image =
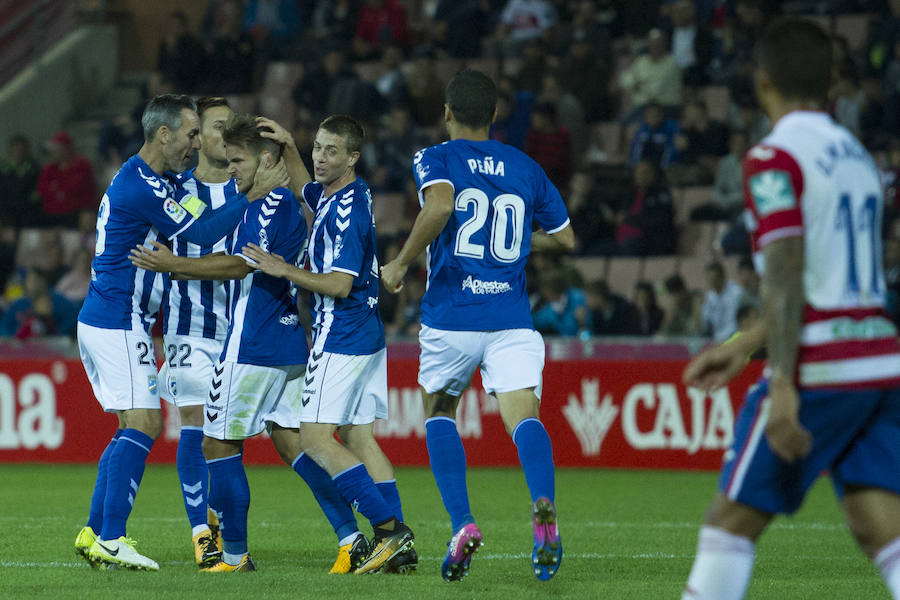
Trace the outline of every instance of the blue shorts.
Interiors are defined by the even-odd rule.
[[[749,390],[736,424],[734,441],[726,452],[718,489],[731,500],[770,513],[793,513],[799,508],[807,491],[822,471],[829,471],[839,499],[847,485],[880,488],[900,494],[900,390],[893,389],[800,391],[800,424],[812,434],[812,449],[808,456],[792,464],[782,461],[770,449],[765,434],[770,402],[768,396],[768,381],[762,380]]]

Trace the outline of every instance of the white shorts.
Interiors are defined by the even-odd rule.
[[[96,398],[106,412],[136,409],[160,409],[157,371],[153,339],[142,330],[133,331],[98,328],[79,321],[77,325],[78,344],[82,362]]]
[[[223,361],[214,365],[213,374],[208,390],[204,416],[204,435],[221,440],[243,440],[262,432],[265,428],[266,416],[275,410],[288,381],[301,376],[303,372],[303,365],[270,367]]]
[[[480,366],[484,390],[490,394],[509,392],[533,387],[536,395],[540,399],[545,352],[543,340],[539,332],[528,329],[516,329],[492,331],[450,331],[436,329],[423,325],[419,335],[421,351],[418,382],[428,394],[443,391],[448,395],[458,397],[469,385],[475,369]]]
[[[387,370],[386,349],[370,355],[348,355],[325,352],[311,352],[304,381],[301,406],[301,422],[327,423],[339,425],[361,425],[372,423],[376,419],[388,419],[387,390]]]
[[[160,390],[160,397],[178,407],[205,405],[213,373],[213,368],[221,354],[223,342],[214,339],[177,335],[165,335],[164,340],[165,360],[159,372]]]
[[[264,420],[268,426],[274,424],[283,428],[296,429],[300,426],[301,395],[303,390],[304,382],[303,372],[299,376],[286,382],[284,389],[280,398],[273,410],[268,413],[264,416]]]

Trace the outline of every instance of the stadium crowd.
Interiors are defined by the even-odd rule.
[[[465,64],[489,72],[499,84],[498,115],[490,136],[524,150],[544,168],[567,202],[577,240],[576,256],[565,259],[532,258],[530,284],[535,327],[542,333],[563,336],[701,336],[725,340],[758,310],[758,281],[748,257],[749,243],[742,221],[741,159],[746,150],[766,134],[770,126],[753,97],[751,48],[763,25],[780,12],[807,14],[833,32],[836,56],[830,99],[833,118],[856,134],[878,160],[886,190],[884,255],[891,317],[900,322],[900,101],[900,1],[850,0],[776,2],[768,0],[270,0],[212,0],[171,15],[145,97],[168,91],[228,96],[241,111],[265,114],[288,126],[308,163],[317,124],[327,114],[347,113],[362,121],[368,134],[358,171],[375,195],[381,265],[395,257],[418,210],[410,159],[417,150],[446,138],[441,123],[445,84]],[[102,124],[93,162],[76,152],[73,137],[61,129],[33,153],[27,138],[12,136],[0,172],[5,194],[0,233],[0,281],[4,281],[0,335],[24,338],[48,334],[73,335],[76,313],[88,290],[98,196],[121,163],[141,146],[140,104],[132,113]],[[382,294],[380,307],[390,337],[415,336],[424,286],[424,264],[399,295]]]

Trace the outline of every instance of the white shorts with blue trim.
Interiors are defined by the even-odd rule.
[[[301,422],[326,423],[338,425],[362,425],[373,423],[375,419],[388,419],[386,349],[369,355],[351,355],[311,351],[305,377],[301,403]]]
[[[174,335],[164,335],[165,360],[159,372],[160,392],[161,398],[178,407],[197,406],[205,404],[213,373],[213,369],[221,354],[223,346],[223,341],[192,336]]]

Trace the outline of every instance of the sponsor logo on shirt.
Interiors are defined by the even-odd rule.
[[[287,326],[296,326],[299,322],[299,317],[295,313],[290,315],[283,316],[279,319],[281,324]]]
[[[490,294],[499,294],[508,292],[512,290],[511,286],[508,282],[492,281],[484,281],[476,279],[470,275],[462,282],[462,290],[471,290],[472,293],[477,295]]]
[[[174,222],[180,224],[189,213],[184,208],[171,198],[166,198],[163,204],[164,211]]]
[[[797,204],[791,185],[789,174],[783,171],[775,170],[769,170],[750,177],[749,184],[750,192],[758,213],[762,217],[778,212],[795,208]]]

